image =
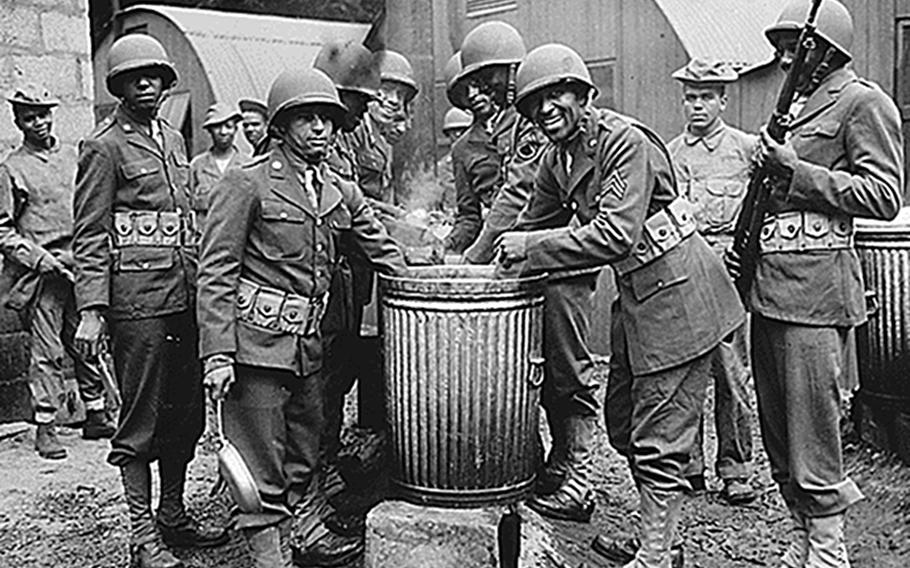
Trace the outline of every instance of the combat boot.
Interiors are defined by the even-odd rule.
[[[637,537],[633,537],[622,539],[610,539],[604,535],[598,535],[592,542],[592,549],[596,552],[612,562],[619,564],[627,563],[633,560],[640,547],[640,542]],[[683,546],[681,541],[675,541],[671,547],[671,568],[683,568],[684,564],[684,555]]]
[[[160,504],[156,517],[157,528],[165,544],[174,548],[185,547],[210,548],[220,546],[227,543],[229,539],[227,532],[222,528],[211,528],[203,527],[188,515],[185,509],[183,498],[187,465],[186,461],[160,460],[159,467],[161,486]]]
[[[568,470],[565,480],[556,491],[548,495],[538,495],[528,501],[528,507],[540,514],[548,518],[589,523],[595,507],[595,503],[590,478],[594,432],[596,425],[596,416],[571,415],[564,420],[565,429],[566,453],[568,460]]]
[[[549,495],[555,493],[565,482],[569,469],[569,459],[567,453],[565,418],[559,415],[556,411],[548,409],[546,413],[552,441],[551,448],[544,466],[539,470],[534,490],[537,495]]]
[[[343,566],[349,563],[364,551],[364,536],[343,536],[327,530],[325,535],[321,538],[310,544],[305,548],[293,548],[293,563],[300,566],[329,567]]]
[[[155,538],[146,542],[133,544],[131,548],[131,568],[185,568],[185,564],[171,553],[157,538]]]
[[[88,440],[107,439],[112,438],[116,430],[116,426],[110,418],[105,409],[99,410],[88,410],[86,414],[86,419],[82,428],[83,432],[82,437]]]
[[[161,541],[153,522],[151,511],[151,474],[148,462],[142,461],[133,461],[121,466],[121,475],[131,528],[131,545],[130,552],[132,568],[184,568],[184,564],[169,551]]]
[[[285,534],[283,534],[279,525],[275,525],[267,527],[247,528],[241,530],[249,548],[254,568],[292,568],[289,544]],[[284,553],[287,548],[287,554]]]
[[[781,568],[803,568],[808,558],[809,551],[808,532],[806,518],[801,514],[791,510],[791,517],[794,524],[790,532],[791,543],[781,558]]]
[[[40,457],[54,460],[67,458],[67,451],[60,442],[57,436],[55,425],[53,423],[37,424],[35,447]]]
[[[639,540],[641,544],[634,557],[624,568],[671,568],[672,564],[671,548],[674,541],[682,503],[682,496],[681,492],[662,491],[642,485],[639,490],[640,496],[641,536]]]
[[[823,517],[806,518],[808,533],[808,553],[805,568],[851,568],[846,548],[843,529],[844,521],[844,514],[837,514]]]

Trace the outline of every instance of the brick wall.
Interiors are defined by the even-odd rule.
[[[0,17],[0,91],[4,96],[0,110],[0,157],[4,155],[19,142],[19,133],[13,122],[11,109],[5,102],[5,94],[21,79],[42,83],[61,100],[61,106],[56,109],[54,131],[61,140],[74,143],[90,131],[93,125],[92,101],[93,97],[92,65],[89,35],[88,0],[2,0],[3,8]]]
[[[20,134],[14,124],[10,107],[5,100],[6,93],[20,81],[42,83],[62,101],[55,113],[54,133],[65,142],[75,143],[89,132],[93,125],[92,100],[94,95],[89,35],[88,0],[0,0],[0,95],[0,160],[20,142]],[[17,314],[0,307],[0,423],[28,418],[31,414],[25,375],[28,364],[28,337]]]

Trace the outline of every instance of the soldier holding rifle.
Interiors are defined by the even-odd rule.
[[[728,262],[753,316],[751,325],[754,373],[763,438],[773,474],[794,521],[791,544],[782,557],[782,567],[849,567],[843,532],[845,509],[864,497],[854,482],[844,473],[841,453],[839,388],[854,371],[847,356],[851,329],[866,320],[859,260],[853,248],[853,217],[892,219],[899,211],[903,186],[901,124],[896,104],[875,84],[857,76],[850,66],[853,29],[850,13],[837,0],[814,1],[807,26],[802,25],[810,3],[800,0],[787,4],[776,23],[765,34],[778,51],[782,68],[790,74],[796,97],[782,97],[783,108],[792,104],[786,142],[774,139],[780,124],[763,129],[756,157],[757,176],[773,179],[761,188],[767,197],[766,214],[761,215],[756,252],[736,246],[746,240],[739,231]],[[754,278],[743,271],[754,258]],[[810,25],[817,8],[817,29]]]

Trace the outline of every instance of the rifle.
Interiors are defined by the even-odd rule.
[[[734,256],[740,259],[740,270],[734,281],[737,290],[744,301],[749,291],[757,267],[759,252],[759,238],[773,188],[785,181],[765,168],[756,168],[751,174],[742,209],[737,219],[733,237],[732,249]],[[794,58],[780,91],[772,114],[765,129],[772,139],[782,144],[790,124],[790,110],[796,90],[798,81],[803,72],[808,54],[816,45],[816,29],[815,22],[822,0],[812,0],[807,20],[800,33]]]

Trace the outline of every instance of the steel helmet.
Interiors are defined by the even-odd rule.
[[[446,93],[450,103],[459,108],[464,108],[466,105],[464,89],[464,83],[460,83],[456,81],[457,78],[462,69],[461,55],[461,51],[456,51],[450,58],[445,65],[443,71],[443,75],[446,88]]]
[[[8,93],[6,98],[11,104],[47,108],[54,107],[59,105],[59,100],[50,93],[50,91],[43,86],[35,83],[28,83],[16,87]]]
[[[379,67],[372,53],[361,44],[353,41],[342,44],[337,42],[330,42],[324,45],[318,54],[313,64],[315,68],[325,72],[335,83],[338,89],[359,92],[371,98],[377,98],[380,84],[380,78]]]
[[[107,87],[110,93],[116,96],[120,95],[119,83],[116,79],[125,73],[142,68],[153,68],[159,73],[163,80],[165,89],[169,89],[176,83],[178,78],[176,70],[163,47],[156,39],[148,35],[139,33],[132,33],[124,36],[114,41],[108,54],[108,71],[106,79]]]
[[[376,53],[375,57],[379,60],[379,65],[380,79],[383,81],[393,81],[404,85],[409,88],[405,100],[410,101],[415,97],[419,90],[415,77],[414,71],[409,61],[401,54],[397,52],[389,50],[384,50]]]
[[[847,8],[837,0],[823,0],[819,9],[816,22],[817,35],[848,57],[852,57],[851,52],[853,37],[853,20]],[[805,22],[809,9],[808,0],[791,0],[783,9],[776,23],[765,30],[765,36],[777,48],[781,39],[781,34],[787,32],[799,33]]]
[[[343,121],[347,108],[341,101],[337,89],[331,79],[321,70],[310,68],[283,71],[273,82],[268,92],[268,127],[274,127],[279,116],[292,108],[305,105],[320,105],[331,109],[330,118],[337,129]]]
[[[473,116],[470,112],[457,108],[450,108],[445,115],[442,129],[444,133],[448,130],[456,128],[467,128],[473,123]]]
[[[491,21],[480,24],[469,32],[462,43],[461,50],[461,57],[462,71],[456,76],[456,81],[461,81],[474,72],[489,66],[517,64],[523,59],[526,54],[525,44],[519,32],[511,25],[501,21]]]
[[[593,89],[593,96],[597,95],[597,89],[592,80],[588,69],[580,55],[568,46],[553,43],[540,46],[529,52],[518,68],[516,76],[516,88],[517,92],[516,105],[520,113],[527,117],[531,117],[530,98],[534,93],[550,86],[561,83],[579,83]]]

